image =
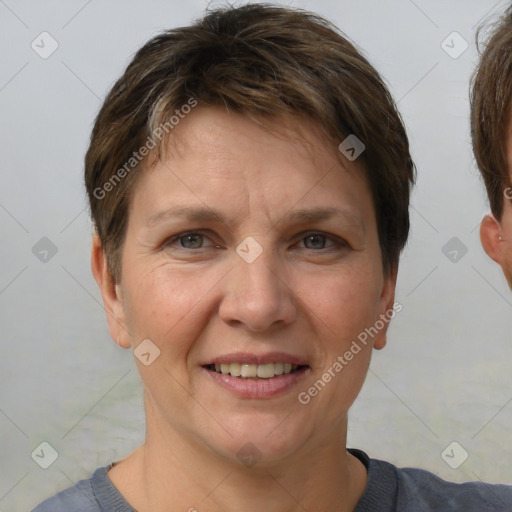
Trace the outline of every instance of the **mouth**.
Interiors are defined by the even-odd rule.
[[[207,370],[223,375],[227,375],[239,379],[266,380],[303,371],[310,367],[307,365],[301,365],[288,362],[270,362],[261,364],[235,363],[213,363],[202,366]]]
[[[261,354],[236,352],[220,355],[204,362],[201,366],[202,371],[208,376],[210,382],[224,389],[233,395],[243,399],[268,399],[289,396],[293,396],[292,390],[303,383],[312,370],[308,360],[296,355],[277,351]]]

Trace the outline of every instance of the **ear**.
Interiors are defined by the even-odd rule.
[[[489,213],[483,217],[480,227],[480,238],[482,246],[488,256],[496,262],[500,263],[501,259],[500,255],[502,246],[500,242],[500,224],[493,215]]]
[[[116,284],[113,279],[108,268],[107,261],[99,236],[95,232],[92,242],[91,265],[93,275],[100,289],[105,309],[110,333],[112,338],[117,344],[123,348],[130,348],[130,337],[126,327],[126,323],[124,307],[122,296],[122,290],[120,284]]]
[[[398,268],[397,264],[384,279],[381,295],[379,302],[379,317],[376,321],[375,328],[383,324],[382,328],[378,329],[378,332],[374,338],[374,349],[381,350],[386,346],[387,339],[386,335],[390,320],[403,308],[399,303],[396,308],[394,302]]]

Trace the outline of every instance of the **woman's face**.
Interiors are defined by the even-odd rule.
[[[374,209],[369,187],[357,162],[341,164],[332,145],[328,144],[319,127],[305,119],[281,119],[272,126],[280,132],[265,130],[247,118],[215,108],[198,107],[175,128],[167,156],[141,176],[133,193],[122,259],[122,280],[116,287],[117,297],[111,329],[119,344],[135,348],[145,339],[143,362],[136,360],[144,384],[148,424],[159,423],[159,428],[233,460],[251,446],[265,460],[283,460],[292,453],[319,448],[345,422],[348,409],[359,392],[367,371],[372,346],[383,347],[385,327],[348,360],[344,355],[362,332],[376,323],[393,305],[394,279],[383,276]],[[317,381],[316,392],[307,392]]]

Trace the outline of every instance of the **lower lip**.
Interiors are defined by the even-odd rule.
[[[285,374],[268,379],[239,378],[226,374],[221,374],[205,368],[202,368],[214,382],[225,389],[242,398],[259,399],[264,399],[276,397],[288,391],[300,382],[310,370],[309,367],[304,367],[290,374]]]

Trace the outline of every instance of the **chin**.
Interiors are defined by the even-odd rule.
[[[304,426],[287,424],[286,413],[279,418],[245,418],[237,420],[237,428],[229,428],[232,437],[225,435],[219,446],[219,439],[213,440],[209,443],[214,452],[234,462],[238,462],[247,467],[260,466],[277,463],[288,458],[305,444],[307,436]]]

